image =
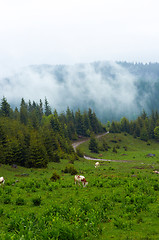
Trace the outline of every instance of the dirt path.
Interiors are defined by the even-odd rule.
[[[72,147],[74,148],[74,151],[76,151],[76,148],[81,144],[89,140],[89,138],[86,139],[77,141],[77,142],[72,143]]]
[[[81,144],[89,140],[91,138],[84,138],[86,139],[78,140],[72,143],[72,145],[75,151],[76,151],[76,148]],[[96,136],[96,138],[99,138],[109,133],[110,132],[105,132],[107,133],[101,134]]]
[[[117,160],[103,159],[94,158],[84,155],[83,157],[88,160],[98,161],[102,161],[117,162],[129,162],[131,161],[125,160]],[[91,138],[87,138],[85,139],[79,140],[73,143],[72,144],[72,145],[74,149],[75,152],[76,150],[76,148],[81,144],[89,140]],[[96,138],[99,138],[109,133],[110,132],[105,132],[107,133],[101,134],[96,136]]]
[[[84,155],[83,157],[88,160],[101,161],[115,162],[131,162],[127,160],[114,160],[106,159],[102,159],[94,158],[87,156]]]

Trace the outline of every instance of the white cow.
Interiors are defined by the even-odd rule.
[[[100,163],[98,162],[95,163],[95,168],[99,167]]]
[[[76,185],[77,181],[80,186],[80,181],[82,184],[84,188],[88,183],[85,178],[84,176],[79,175],[75,175],[74,180]]]
[[[156,170],[152,172],[155,172],[153,173],[159,174],[159,171]]]
[[[4,185],[5,179],[4,181],[4,177],[0,177],[0,186],[3,182]]]

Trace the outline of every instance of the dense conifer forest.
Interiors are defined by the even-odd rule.
[[[95,134],[102,133],[109,129],[110,132],[115,133],[125,132],[132,135],[136,138],[146,141],[153,139],[159,140],[159,115],[158,110],[154,111],[148,116],[144,109],[139,117],[135,120],[129,120],[125,117],[118,121],[107,122],[106,127],[101,123],[96,116],[95,112],[90,109],[87,111],[82,112],[79,110],[74,112],[68,107],[65,112],[58,114],[55,108],[53,112],[46,97],[44,104],[40,99],[39,103],[29,101],[28,104],[22,97],[19,109],[18,108],[12,109],[6,98],[4,96],[1,101],[0,114],[0,162],[6,164],[16,164],[27,167],[46,167],[48,163],[52,161],[57,162],[61,159],[69,157],[73,161],[78,157],[72,148],[71,141],[79,139],[81,137],[92,137],[92,133]]]
[[[22,97],[19,110],[17,107],[13,110],[5,97],[1,100],[0,115],[0,163],[9,164],[16,164],[27,167],[46,167],[49,161],[59,162],[63,158],[68,157],[74,161],[77,157],[72,147],[71,140],[77,139],[81,136],[89,137],[92,132],[97,133],[105,132],[105,129],[97,118],[95,113],[90,109],[81,113],[79,109],[75,113],[68,108],[65,112],[58,114],[55,108],[53,112],[46,98],[45,99],[44,105],[40,99],[39,103],[29,101],[27,104]]]
[[[151,139],[156,139],[158,142],[159,138],[159,114],[157,110],[156,111],[152,110],[152,113],[149,115],[143,110],[140,116],[138,116],[136,120],[132,120],[130,121],[125,117],[124,117],[119,121],[112,121],[110,128],[110,132],[115,133],[125,132],[132,135],[136,138],[140,138],[142,140],[147,141]]]

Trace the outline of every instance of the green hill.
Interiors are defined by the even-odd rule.
[[[132,161],[137,163],[141,163],[143,161],[147,163],[155,162],[159,161],[159,143],[152,139],[147,142],[148,141],[143,141],[138,138],[134,138],[133,136],[126,133],[110,133],[96,140],[98,145],[99,152],[97,153],[92,153],[89,149],[89,141],[80,145],[79,147],[80,149],[85,155],[90,156],[97,158],[115,160],[123,160]],[[150,158],[149,154],[155,154],[155,156],[151,157]],[[105,146],[106,150],[104,148]]]

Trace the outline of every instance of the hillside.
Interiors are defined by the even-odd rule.
[[[0,163],[7,164],[17,164],[21,166],[38,168],[47,166],[48,162],[55,161],[53,162],[58,162],[67,156],[73,161],[78,157],[75,153],[71,145],[71,140],[77,139],[81,136],[90,137],[91,132],[98,133],[105,132],[105,128],[97,118],[95,113],[90,109],[81,114],[80,109],[75,113],[68,108],[66,112],[59,115],[56,110],[52,111],[46,98],[44,105],[41,100],[39,104],[31,101],[27,103],[22,99],[19,111],[16,107],[14,111],[4,97],[2,98],[0,110]]]
[[[122,133],[110,133],[96,140],[98,145],[98,153],[96,153],[92,152],[89,148],[89,141],[86,142],[79,145],[80,150],[85,154],[83,155],[94,157],[98,159],[105,160],[116,160],[122,163],[123,162],[135,162],[140,164],[144,163],[148,164],[153,162],[157,164],[159,164],[158,158],[159,154],[159,152],[158,147],[159,143],[152,139],[148,142],[143,141],[128,134]],[[150,158],[149,154],[153,154],[155,156],[151,157]]]

